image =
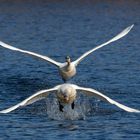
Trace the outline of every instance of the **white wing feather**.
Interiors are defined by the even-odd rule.
[[[32,52],[20,49],[7,44],[1,41],[0,40],[0,45],[5,48],[15,51],[20,52],[34,56],[45,60],[57,66],[58,67],[60,67],[62,64],[58,62],[57,62],[50,58],[46,56],[45,56]]]
[[[21,102],[16,105],[13,106],[7,109],[0,111],[0,113],[8,113],[20,107],[25,106],[26,106],[35,102],[43,99],[47,97],[50,92],[55,91],[57,90],[59,86],[57,86],[55,87],[50,89],[44,90],[42,90],[34,94]]]
[[[101,44],[102,45],[97,46],[94,48],[90,50],[83,54],[83,55],[73,62],[75,65],[78,65],[80,62],[81,61],[87,56],[91,53],[98,49],[103,47],[104,46],[108,45],[108,44],[117,40],[128,34],[131,29],[132,29],[134,25],[132,25],[130,26],[123,30],[123,31],[113,38],[105,43]]]
[[[121,104],[115,101],[110,98],[95,90],[93,89],[80,87],[78,86],[74,88],[78,89],[77,90],[83,91],[88,95],[93,96],[99,99],[109,103],[113,104],[122,109],[128,112],[135,112],[140,113],[140,110],[134,109]]]

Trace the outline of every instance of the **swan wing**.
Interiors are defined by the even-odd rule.
[[[120,33],[116,36],[114,37],[110,40],[98,46],[97,46],[94,48],[88,51],[81,56],[76,60],[74,62],[75,65],[77,65],[87,56],[91,53],[98,49],[103,47],[104,46],[108,45],[108,44],[117,40],[128,34],[131,29],[132,29],[134,25],[132,25],[130,26],[125,29]]]
[[[94,97],[106,102],[113,104],[122,109],[128,112],[137,112],[138,113],[139,112],[140,114],[140,110],[134,109],[121,104],[115,101],[101,93],[93,89],[87,88],[85,88],[77,86],[76,89],[82,91],[84,91],[87,95],[94,96]]]
[[[34,56],[45,60],[57,66],[58,67],[62,66],[61,65],[61,63],[57,62],[54,60],[46,56],[41,55],[30,51],[20,49],[7,44],[1,41],[0,42],[0,46],[1,46],[8,49],[15,51],[20,52]]]
[[[20,107],[26,106],[33,103],[43,99],[47,97],[50,92],[55,91],[57,90],[59,86],[57,86],[55,87],[50,89],[44,90],[39,91],[26,99],[16,105],[13,106],[7,109],[0,111],[0,113],[8,113]]]

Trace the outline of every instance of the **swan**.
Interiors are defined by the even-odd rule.
[[[20,107],[26,106],[42,99],[46,98],[51,92],[55,93],[59,103],[59,109],[62,113],[63,111],[63,107],[67,104],[71,104],[71,108],[74,109],[74,102],[76,98],[77,94],[77,92],[81,91],[85,94],[89,96],[92,96],[103,101],[107,102],[111,104],[113,104],[122,109],[128,112],[135,112],[140,113],[140,110],[134,109],[121,104],[115,101],[98,91],[97,91],[94,89],[82,87],[79,86],[74,84],[64,83],[65,84],[58,85],[52,88],[44,90],[42,90],[34,94],[21,102],[16,105],[4,110],[0,111],[0,113],[8,113]]]
[[[8,49],[15,51],[20,52],[34,56],[45,60],[49,62],[57,67],[58,67],[58,69],[63,81],[65,82],[69,79],[73,77],[76,73],[76,68],[79,63],[87,56],[96,50],[104,46],[108,45],[108,44],[117,40],[121,38],[127,34],[128,34],[128,32],[132,29],[134,25],[132,25],[130,26],[125,29],[120,33],[114,37],[110,40],[86,52],[77,59],[75,61],[71,61],[71,59],[68,55],[65,59],[65,62],[63,63],[58,62],[46,56],[41,55],[36,53],[25,50],[20,49],[7,44],[1,41],[0,42],[0,46],[1,46]]]

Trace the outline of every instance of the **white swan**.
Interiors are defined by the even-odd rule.
[[[58,67],[59,71],[60,74],[63,80],[65,81],[72,77],[76,74],[76,66],[87,56],[91,53],[100,48],[109,44],[110,43],[115,41],[121,38],[127,34],[132,28],[135,25],[132,25],[130,26],[123,30],[123,31],[113,38],[105,43],[102,44],[88,51],[81,56],[76,60],[72,62],[71,61],[70,57],[68,56],[66,57],[66,61],[65,63],[61,63],[54,60],[46,56],[41,55],[36,53],[24,50],[16,48],[1,41],[0,40],[0,45],[5,48],[7,48],[11,50],[20,52],[34,56],[45,60],[53,64]]]
[[[86,94],[90,96],[92,96],[103,101],[113,104],[122,109],[128,112],[135,112],[140,113],[140,110],[134,109],[121,104],[115,101],[103,94],[95,90],[94,89],[81,87],[73,84],[69,84],[68,83],[64,84],[56,86],[53,88],[45,90],[42,90],[36,93],[24,100],[18,104],[7,109],[0,111],[0,113],[8,113],[20,107],[22,107],[33,103],[37,101],[45,98],[52,92],[56,94],[59,102],[59,108],[63,113],[63,106],[67,104],[71,104],[72,109],[74,109],[74,102],[76,98],[76,95],[78,91],[81,91]]]

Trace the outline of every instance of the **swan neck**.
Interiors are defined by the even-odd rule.
[[[70,71],[71,69],[71,62],[67,62],[66,69],[66,71]]]
[[[67,66],[70,66],[71,62],[69,60],[67,63]]]

